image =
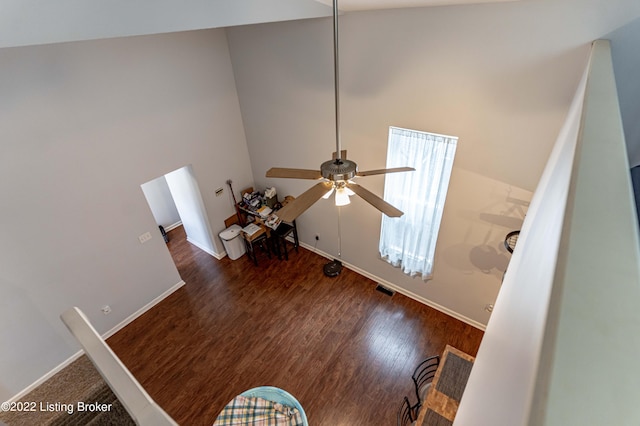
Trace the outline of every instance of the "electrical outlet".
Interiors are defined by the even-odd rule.
[[[146,232],[138,237],[140,242],[141,243],[143,244],[150,240],[152,237],[151,233],[150,232]]]
[[[109,315],[107,314],[111,313],[111,309],[109,305],[106,305],[102,307],[101,311],[102,311],[104,315]]]

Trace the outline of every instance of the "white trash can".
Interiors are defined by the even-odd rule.
[[[234,224],[220,233],[219,236],[223,243],[225,250],[227,254],[231,260],[235,260],[241,257],[245,253],[246,249],[242,235],[242,228],[238,225]]]

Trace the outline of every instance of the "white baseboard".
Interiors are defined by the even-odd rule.
[[[228,253],[224,252],[220,254],[214,252],[210,249],[197,242],[192,240],[187,237],[187,241],[212,256],[219,260],[225,257]]]
[[[343,266],[380,284],[430,307],[483,331],[486,329],[486,325],[458,313],[450,309],[433,302],[406,289],[374,275],[354,265],[345,262],[341,259]],[[336,257],[320,250],[306,243],[300,242],[301,246],[309,250],[329,259],[335,259]]]
[[[174,285],[131,315],[107,332],[102,335],[103,340],[107,339],[146,312],[185,284],[182,280]],[[8,402],[14,402],[19,400],[38,387],[59,372],[68,366],[79,358],[84,354],[84,350],[80,350],[77,352],[40,378],[7,401]]]
[[[182,226],[182,221],[179,221],[177,222],[166,227],[165,226],[165,231],[168,232],[180,226]]]
[[[185,281],[181,280],[148,303],[138,310],[126,318],[114,327],[102,335],[102,338],[105,340],[112,336],[126,326],[132,322],[137,318],[159,303],[164,299],[174,292],[180,288],[185,285]]]

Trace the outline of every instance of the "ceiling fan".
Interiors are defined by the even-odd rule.
[[[338,27],[338,9],[337,0],[333,0],[334,81],[335,99],[336,147],[332,160],[323,162],[318,170],[287,168],[272,168],[267,171],[266,177],[320,180],[319,182],[283,207],[277,212],[277,216],[284,222],[291,222],[305,211],[321,198],[328,199],[335,191],[335,202],[337,206],[349,204],[349,196],[356,194],[389,217],[399,217],[404,213],[378,196],[353,181],[353,178],[390,173],[412,171],[416,169],[409,167],[404,167],[359,171],[356,163],[347,159],[346,150],[341,150],[340,125],[339,78]]]

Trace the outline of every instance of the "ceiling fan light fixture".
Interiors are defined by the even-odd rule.
[[[335,205],[338,206],[342,206],[350,204],[349,194],[349,190],[347,188],[344,187],[336,189],[335,200]]]
[[[332,186],[330,190],[324,195],[323,196],[322,198],[325,199],[329,199],[331,195],[334,191],[334,187]]]

